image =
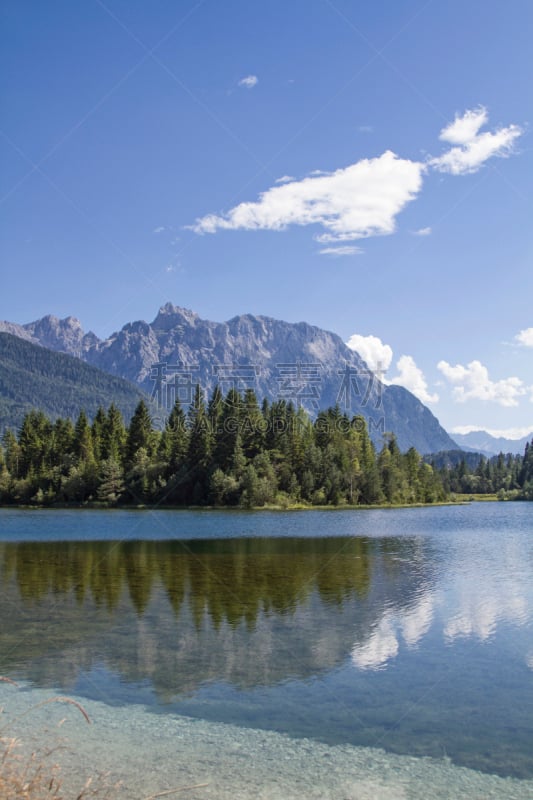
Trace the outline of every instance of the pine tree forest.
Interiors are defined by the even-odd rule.
[[[0,505],[202,506],[233,507],[347,506],[389,504],[425,504],[449,500],[452,493],[498,493],[500,499],[533,499],[533,443],[527,446],[524,457],[501,455],[492,459],[481,458],[473,470],[463,459],[453,466],[427,462],[412,448],[402,454],[392,434],[386,435],[379,451],[372,443],[363,416],[347,417],[337,406],[320,412],[314,421],[305,412],[282,400],[259,403],[253,390],[230,390],[225,397],[217,387],[207,402],[199,385],[186,411],[177,401],[161,430],[155,428],[144,400],[140,401],[128,425],[116,407],[100,408],[91,422],[82,410],[75,423],[62,418],[51,421],[41,410],[28,412],[17,434],[8,429],[0,447]]]

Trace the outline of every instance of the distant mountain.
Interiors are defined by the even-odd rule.
[[[99,405],[106,408],[114,402],[128,421],[132,414],[143,394],[138,387],[121,378],[113,376],[81,361],[77,358],[50,350],[5,332],[0,332],[0,434],[7,428],[18,428],[27,412],[33,408],[42,409],[50,418],[65,417],[75,419],[82,407],[90,418],[94,417]]]
[[[151,324],[141,321],[129,323],[105,340],[100,340],[92,333],[84,334],[78,321],[71,316],[62,321],[50,316],[23,326],[0,322],[0,329],[59,351],[74,355],[100,369],[136,383],[146,392],[156,392],[160,402],[168,407],[176,391],[184,402],[190,401],[190,387],[198,382],[209,394],[218,382],[225,393],[233,384],[240,390],[251,386],[260,399],[267,397],[271,400],[284,398],[304,407],[311,413],[338,403],[348,415],[361,414],[367,418],[372,439],[380,445],[384,431],[394,431],[402,451],[414,446],[421,454],[453,449],[457,446],[431,412],[412,394],[400,386],[385,386],[369,369],[361,357],[346,346],[339,336],[303,322],[289,323],[262,316],[242,315],[222,323],[203,320],[195,312],[166,303]]]
[[[35,344],[76,357],[83,357],[83,353],[99,342],[98,337],[90,331],[87,335],[82,331],[80,322],[74,317],[70,316],[62,320],[48,314],[40,320],[23,325],[0,321],[0,332],[6,332]]]
[[[453,437],[457,444],[464,449],[482,453],[485,455],[496,455],[502,452],[523,455],[526,443],[530,442],[533,438],[533,429],[532,432],[520,439],[510,439],[502,437],[495,437],[485,431],[474,431],[467,434],[453,434]]]

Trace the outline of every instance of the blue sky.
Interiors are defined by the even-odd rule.
[[[423,399],[449,431],[463,425],[524,434],[533,427],[533,269],[531,124],[533,119],[532,65],[533,4],[528,0],[404,1],[304,0],[257,2],[201,0],[79,0],[2,0],[2,98],[0,208],[2,219],[0,318],[25,323],[47,314],[78,316],[84,328],[104,337],[133,319],[153,320],[160,305],[169,300],[216,321],[248,312],[315,324],[335,332],[385,369],[385,380],[403,382]]]

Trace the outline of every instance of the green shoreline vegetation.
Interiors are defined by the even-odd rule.
[[[127,427],[117,406],[99,409],[91,423],[83,410],[74,425],[69,419],[49,420],[42,411],[32,410],[25,417],[17,435],[8,429],[0,447],[0,505],[32,506],[157,507],[193,507],[286,509],[428,505],[473,499],[533,499],[533,443],[526,446],[524,457],[500,455],[491,460],[480,457],[473,470],[463,456],[441,464],[436,456],[429,463],[413,448],[402,454],[393,434],[387,434],[378,453],[370,438],[364,416],[349,418],[338,406],[319,412],[314,422],[304,410],[282,400],[260,405],[252,389],[242,394],[231,388],[225,397],[217,386],[207,404],[198,385],[187,414],[177,400],[161,431],[155,428],[145,401],[140,401]]]

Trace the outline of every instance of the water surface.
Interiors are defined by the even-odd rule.
[[[363,779],[345,785],[330,771],[320,781],[315,772],[325,758],[338,759],[343,775],[356,758],[373,797],[417,797],[415,773],[443,784],[432,796],[453,797],[454,778],[470,781],[483,796],[502,796],[498,780],[504,780],[505,796],[533,797],[533,505],[526,503],[494,503],[419,509],[243,513],[239,512],[18,511],[0,509],[0,674],[21,682],[40,697],[58,691],[95,705],[102,720],[122,720],[121,733],[142,723],[147,730],[166,731],[172,744],[178,726],[185,725],[189,744],[201,737],[218,742],[218,774],[227,776],[213,796],[223,796],[235,774],[234,752],[257,741],[255,795],[277,748],[284,747],[292,770],[306,752],[309,780],[299,796],[311,797],[310,783],[335,792],[364,796]],[[375,777],[387,771],[387,763],[394,774],[405,769],[404,793]],[[289,778],[277,760],[281,784],[264,797],[288,797]],[[147,761],[160,762],[163,744],[156,736],[157,747],[144,743]],[[115,736],[115,745],[133,753],[131,739]],[[12,704],[23,696],[4,686]],[[230,754],[220,746],[222,739],[235,742]]]

